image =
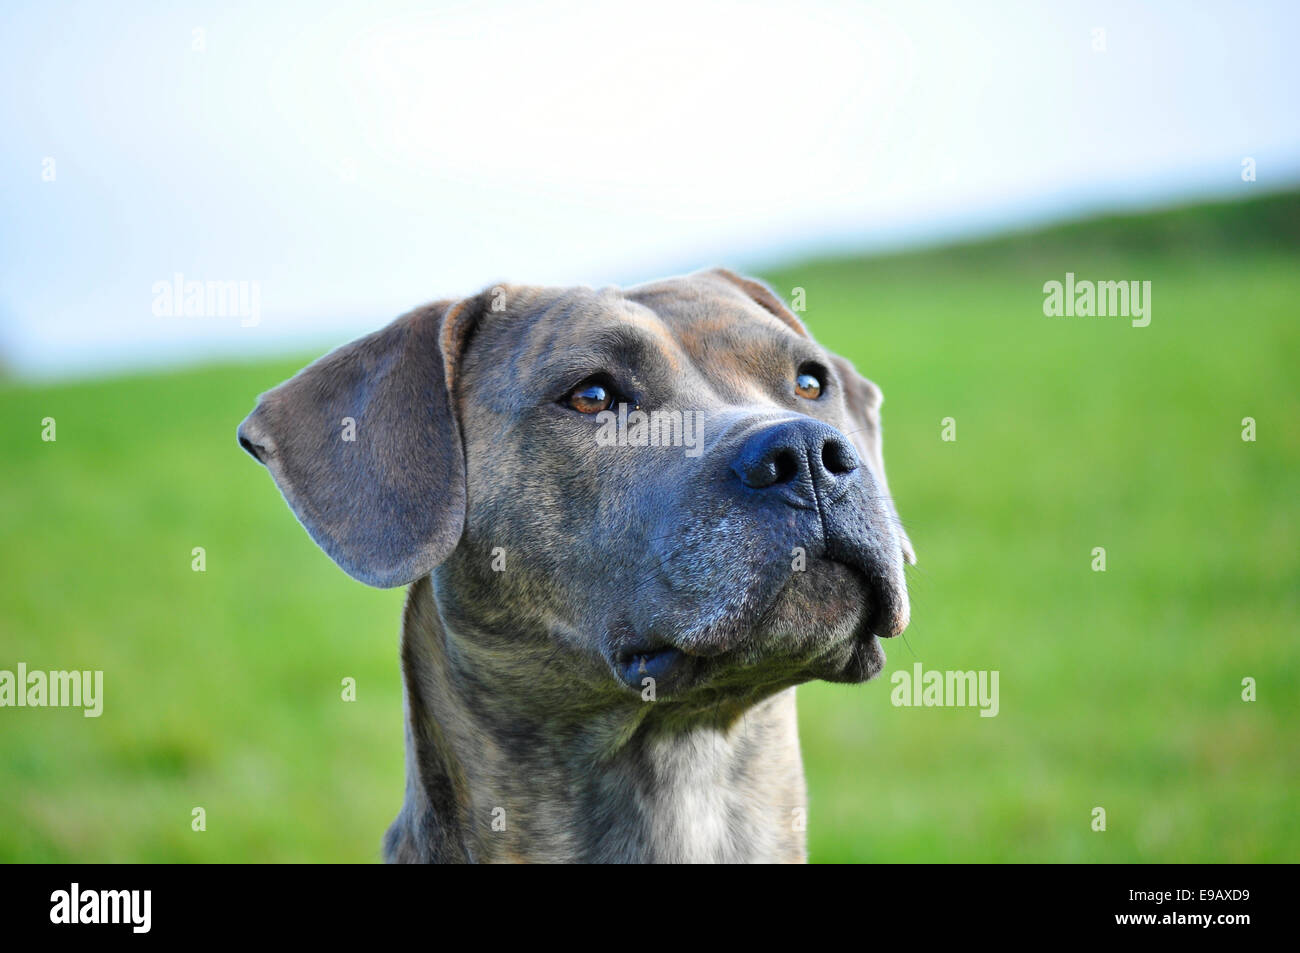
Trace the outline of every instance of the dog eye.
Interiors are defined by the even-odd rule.
[[[800,369],[795,381],[795,391],[797,395],[809,400],[815,400],[819,398],[823,389],[823,382],[819,367],[806,366]]]
[[[613,403],[613,392],[611,387],[599,381],[593,380],[588,380],[581,383],[566,395],[565,403],[573,409],[585,414],[594,414],[609,409]]]

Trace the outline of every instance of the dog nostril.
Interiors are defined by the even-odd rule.
[[[799,461],[795,451],[784,447],[773,456],[772,463],[775,474],[774,484],[784,484],[794,480],[799,470]]]
[[[857,455],[846,442],[836,439],[829,439],[822,446],[822,462],[825,469],[832,474],[843,475],[851,472],[858,467]]]
[[[814,501],[810,499],[823,486],[830,488],[859,468],[861,462],[853,445],[830,426],[812,419],[783,422],[749,435],[731,468],[744,485],[752,489],[781,489],[788,494],[793,486],[795,498],[786,499],[792,505],[805,506]]]

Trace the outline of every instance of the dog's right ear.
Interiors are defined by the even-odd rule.
[[[237,430],[240,445],[268,468],[289,506],[314,540],[344,570],[362,582],[379,587],[403,586],[431,572],[456,546],[463,530],[466,502],[465,462],[452,389],[459,356],[481,308],[483,296],[457,303],[439,302],[413,311],[376,332],[333,351],[266,394]]]

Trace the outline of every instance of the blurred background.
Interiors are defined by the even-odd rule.
[[[354,584],[316,549],[233,433],[257,396],[321,353],[429,299],[468,294],[494,282],[628,284],[721,263],[764,278],[788,300],[802,288],[810,330],[883,387],[890,483],[921,560],[909,574],[914,620],[878,683],[799,689],[813,861],[1300,861],[1300,426],[1300,67],[1294,54],[1300,9],[1289,3],[697,3],[584,3],[11,3],[0,14],[0,668],[104,670],[103,717],[56,709],[0,709],[0,861],[369,861],[400,804],[403,781],[398,616],[403,595]],[[927,669],[1000,671],[1000,712],[891,706],[889,675],[919,662]],[[1043,285],[1070,272],[1082,279],[1151,281],[1151,319],[1044,316]],[[229,295],[185,305],[187,282],[219,283]],[[357,679],[357,701],[340,701],[342,678]],[[206,572],[191,570],[193,547],[205,548]]]

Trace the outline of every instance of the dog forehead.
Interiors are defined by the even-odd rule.
[[[673,278],[628,288],[509,288],[504,296],[508,306],[502,320],[489,319],[480,336],[489,339],[484,356],[498,366],[504,361],[518,368],[540,365],[558,352],[589,346],[616,335],[650,345],[669,363],[713,361],[728,353],[740,358],[760,359],[764,354],[784,355],[791,343],[801,337],[789,325],[731,284],[704,274]]]
[[[733,283],[711,271],[652,282],[627,289],[623,294],[626,299],[652,311],[688,346],[714,337],[768,341],[800,336],[793,326],[769,310]]]

